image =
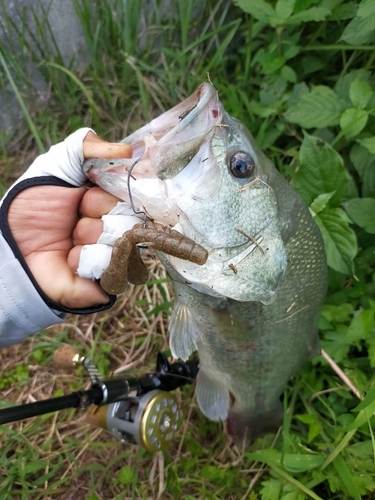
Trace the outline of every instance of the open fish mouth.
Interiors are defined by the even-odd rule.
[[[202,83],[191,96],[170,110],[164,113],[126,138],[122,142],[132,145],[133,151],[132,158],[115,160],[89,159],[83,165],[84,172],[91,181],[100,186],[105,190],[126,201],[130,201],[129,197],[127,180],[131,169],[130,189],[136,207],[144,210],[151,219],[173,226],[178,222],[182,212],[169,198],[168,186],[163,181],[173,178],[189,164],[215,128],[221,122],[223,110],[215,89],[209,83]]]
[[[132,161],[139,160],[136,169],[136,174],[148,176],[155,175],[163,181],[176,175],[190,162],[201,145],[220,122],[222,115],[222,107],[218,99],[216,90],[209,84],[203,83],[198,88],[191,96],[170,110],[164,113],[126,138],[122,141],[132,146],[133,150]],[[114,160],[108,162],[106,166],[100,164],[101,172],[123,174],[128,172],[128,162],[123,160]],[[95,177],[96,164],[91,160],[84,165],[85,174],[91,179]]]
[[[220,123],[222,114],[222,107],[218,99],[217,92],[211,85],[204,83],[188,98],[173,108],[152,121],[123,140],[133,147],[133,157],[139,157],[143,159],[149,158],[154,171],[159,179],[164,180],[175,176],[191,161],[203,142],[204,142],[216,125]],[[137,165],[137,171],[142,172],[142,165]]]

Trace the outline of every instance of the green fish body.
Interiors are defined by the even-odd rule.
[[[154,120],[124,140],[133,146],[134,158],[109,164],[100,160],[86,164],[87,175],[104,189],[128,201],[127,173],[135,158],[141,158],[133,172],[132,194],[137,206],[145,208],[148,215],[159,222],[170,225],[207,249],[209,254],[206,264],[202,266],[164,254],[160,257],[174,286],[175,302],[170,322],[170,344],[173,357],[185,359],[198,349],[200,367],[196,389],[198,405],[204,414],[212,420],[227,420],[227,431],[238,441],[250,442],[263,433],[277,428],[281,421],[280,395],[289,379],[305,361],[319,352],[318,321],[326,290],[326,262],[323,242],[319,230],[302,198],[285,180],[258,147],[245,126],[227,114],[223,108],[213,87],[203,83],[190,98]]]

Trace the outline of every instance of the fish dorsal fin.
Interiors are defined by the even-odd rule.
[[[196,395],[199,407],[204,415],[211,420],[216,421],[227,419],[230,400],[229,391],[221,384],[217,381],[213,380],[207,376],[207,374],[200,368],[197,376]]]
[[[197,342],[201,337],[201,333],[199,328],[190,309],[181,301],[177,300],[175,304],[169,324],[170,338],[170,347],[173,358],[181,358],[183,361],[187,360],[191,353],[197,349]]]

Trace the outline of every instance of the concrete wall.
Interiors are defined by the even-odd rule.
[[[27,82],[23,82],[21,78],[17,78],[17,71],[12,67],[12,73],[15,77],[17,86],[21,91],[28,109],[33,113],[48,100],[48,84],[43,78],[36,65],[32,60],[29,52],[19,41],[20,37],[16,30],[21,31],[30,43],[34,50],[38,52],[37,43],[33,39],[34,35],[43,47],[47,46],[55,53],[54,47],[50,38],[45,39],[38,33],[38,23],[42,25],[44,34],[49,33],[49,27],[52,32],[60,53],[67,66],[74,56],[78,67],[84,67],[90,62],[84,36],[81,25],[74,8],[73,0],[0,0],[0,51],[5,48],[15,58],[23,73],[27,75]],[[0,63],[0,136],[5,133],[9,138],[25,119],[16,98]],[[139,42],[141,48],[145,45],[147,34],[146,26],[152,23],[153,10],[155,6],[154,0],[129,0],[133,2],[140,2],[142,13],[139,29],[139,33],[144,33]],[[168,19],[172,21],[179,20],[179,3],[175,0],[157,0],[158,15],[164,20]],[[200,0],[194,0],[192,12],[192,19],[201,18],[205,3]],[[109,4],[115,6],[114,0],[106,0]],[[97,0],[91,0],[91,5],[95,7]]]
[[[85,65],[89,59],[85,47],[85,40],[79,20],[75,12],[72,0],[6,0],[0,3],[0,48],[7,50],[16,58],[17,62],[26,74],[31,86],[17,78],[17,73],[12,67],[12,72],[29,108],[32,109],[39,105],[48,98],[48,85],[43,78],[25,48],[20,46],[17,30],[21,31],[27,40],[36,48],[31,33],[40,41],[35,15],[48,34],[48,24],[53,33],[58,49],[64,60],[68,65],[74,55],[77,59],[78,65]],[[0,83],[0,133],[7,130],[9,137],[15,131],[23,117],[22,111],[0,64],[0,74],[3,80],[3,84]],[[54,50],[53,45],[49,39],[49,47]]]

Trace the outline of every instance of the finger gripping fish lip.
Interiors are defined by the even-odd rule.
[[[102,287],[107,293],[118,294],[124,291],[128,283],[139,284],[146,283],[148,276],[147,270],[141,258],[137,244],[146,243],[148,247],[184,260],[188,260],[199,265],[203,265],[207,261],[208,255],[207,250],[186,236],[171,228],[157,223],[147,222],[146,225],[142,224],[136,224],[132,229],[125,232],[123,236],[116,241],[108,268],[104,272],[101,278],[100,283]]]

